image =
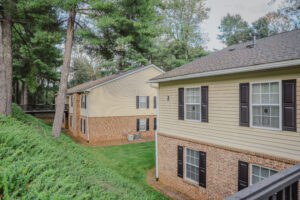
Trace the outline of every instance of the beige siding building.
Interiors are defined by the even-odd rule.
[[[157,144],[157,178],[162,182],[194,199],[222,199],[242,189],[258,182],[300,161],[300,31],[293,31],[258,40],[254,45],[250,42],[232,46],[161,75],[151,80],[152,83],[159,83],[159,118]],[[291,190],[293,195],[299,194],[296,182]],[[294,195],[292,199],[299,199]]]
[[[68,118],[69,128],[74,136],[83,138],[92,143],[115,140],[126,140],[129,134],[140,133],[143,138],[149,138],[154,136],[156,127],[156,100],[157,90],[154,84],[147,83],[148,80],[158,75],[162,74],[162,70],[151,64],[150,66],[142,67],[106,77],[82,84],[73,88],[68,89],[69,101],[69,114]]]

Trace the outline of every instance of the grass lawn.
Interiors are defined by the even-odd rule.
[[[153,191],[153,188],[148,185],[146,181],[146,172],[155,166],[155,142],[146,142],[136,143],[121,145],[110,146],[100,147],[89,147],[102,163],[109,168],[114,170],[123,176],[129,178],[135,182],[143,186],[149,192]]]
[[[128,199],[132,200],[139,199],[168,199],[165,196],[155,190],[147,184],[145,179],[146,171],[154,166],[154,143],[150,142],[138,143],[118,146],[96,147],[83,146],[74,142],[74,141],[63,133],[60,138],[53,138],[51,135],[51,127],[40,120],[28,115],[24,114],[20,108],[14,105],[13,108],[13,116],[7,117],[0,116],[0,199],[73,199]]]

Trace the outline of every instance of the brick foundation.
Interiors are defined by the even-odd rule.
[[[296,163],[298,161],[290,161],[292,160],[270,157],[244,151],[238,152],[236,149],[232,150],[215,146],[209,144],[193,142],[171,137],[163,134],[158,134],[158,150],[159,180],[163,183],[182,193],[183,193],[194,199],[222,199],[238,191],[238,161],[241,160],[249,163],[249,177],[250,175],[250,164],[255,164],[274,169],[282,170]],[[206,179],[207,183],[205,188],[177,176],[177,147],[179,146],[188,147],[197,150],[206,152]],[[250,183],[250,176],[249,181]]]
[[[149,118],[149,131],[139,131],[140,134],[141,132],[142,138],[145,138],[154,137],[155,133],[154,126],[154,121],[155,115],[146,115],[144,116],[125,116],[103,117],[90,117],[89,120],[89,125],[90,143],[103,141],[122,140],[127,140],[127,138],[128,134],[132,134],[137,132],[136,129],[136,120],[138,119],[145,118]]]

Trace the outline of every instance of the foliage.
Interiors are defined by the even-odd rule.
[[[197,58],[208,54],[204,50],[203,45],[205,42],[205,37],[201,28],[201,25],[204,20],[208,18],[208,14],[210,9],[206,7],[204,0],[192,0],[188,1],[180,0],[163,0],[163,8],[161,12],[164,17],[164,19],[161,25],[165,33],[160,36],[160,40],[155,44],[155,48],[152,49],[151,58],[152,62],[156,65],[161,67],[167,71],[180,66]]]
[[[52,94],[56,91],[56,87],[48,88],[49,84],[54,85],[59,79],[59,74],[57,70],[61,63],[61,50],[56,46],[62,42],[62,33],[59,20],[56,11],[51,4],[47,1],[34,0],[30,1],[26,0],[18,0],[16,6],[17,13],[14,16],[14,21],[12,37],[13,61],[14,73],[13,71],[14,82],[21,81],[27,85],[31,94],[33,94],[39,89],[39,93],[35,98],[40,100],[40,103],[50,103],[45,99],[43,98],[45,94],[54,91]]]
[[[96,79],[98,73],[96,68],[94,68],[87,58],[82,56],[77,57],[73,58],[73,63],[71,66],[70,72],[72,76],[72,78],[70,82],[69,83],[69,87],[71,87]]]
[[[154,39],[160,34],[160,30],[156,26],[161,18],[156,11],[160,1],[158,0],[142,0],[138,1],[130,0],[122,0],[120,1],[92,1],[90,7],[94,10],[88,13],[89,18],[92,22],[91,26],[84,29],[79,30],[78,34],[88,43],[85,46],[91,54],[102,57],[108,61],[114,61],[117,70],[122,70],[131,66],[139,66],[148,64],[148,55],[153,45]]]
[[[2,193],[4,199],[162,199],[165,197],[149,187],[145,190],[145,185],[141,185],[125,177],[118,174],[116,170],[111,170],[99,159],[99,155],[95,154],[95,149],[77,144],[64,134],[59,139],[51,138],[51,127],[31,116],[24,114],[20,108],[14,105],[13,108],[13,116],[9,117],[0,116],[0,194]],[[130,149],[129,145],[124,148]],[[115,160],[112,162],[119,162]]]
[[[228,46],[242,42],[246,41],[251,40],[251,30],[247,22],[244,20],[242,18],[239,14],[235,15],[233,15],[227,14],[226,16],[222,18],[221,23],[222,24],[218,27],[221,33],[222,34],[218,35],[218,39],[219,39]]]

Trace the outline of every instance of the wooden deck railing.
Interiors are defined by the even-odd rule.
[[[18,105],[27,113],[49,113],[53,112],[54,114],[55,110],[55,104],[50,104],[46,105],[42,104],[38,104],[32,105],[28,104],[26,105]],[[69,109],[69,108],[68,104],[65,104],[65,111],[68,111]]]
[[[241,191],[230,196],[224,199],[225,200],[299,200],[299,191],[300,169],[300,163],[297,164],[279,172],[276,174],[242,190]]]

